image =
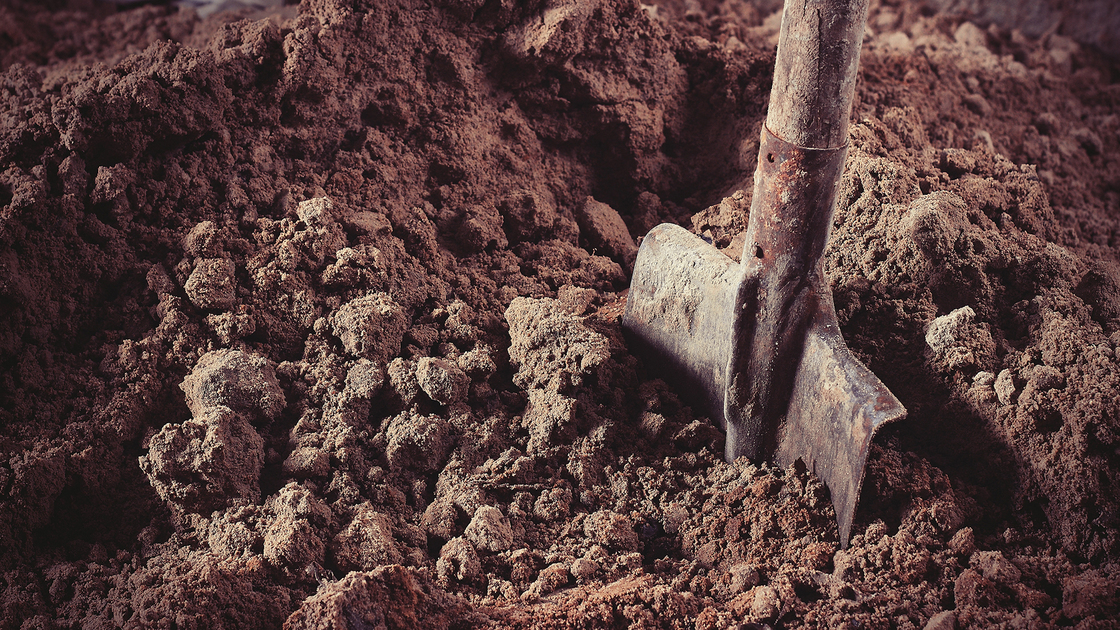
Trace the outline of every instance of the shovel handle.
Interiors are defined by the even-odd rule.
[[[766,125],[772,134],[785,141],[803,148],[829,149],[847,146],[847,133],[859,63],[859,56],[868,10],[868,0],[786,0],[781,24],[773,84]]]
[[[782,447],[785,418],[798,415],[802,403],[792,399],[798,370],[809,358],[803,353],[809,332],[837,322],[831,294],[823,266],[823,255],[832,225],[836,196],[848,146],[847,134],[868,0],[786,0],[766,126],[761,134],[755,184],[742,257],[743,272],[732,313],[732,348],[728,362],[724,410],[727,428],[725,454],[729,461],[741,455],[766,460]],[[808,462],[818,459],[812,451],[803,454]]]

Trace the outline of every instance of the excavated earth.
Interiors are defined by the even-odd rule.
[[[741,0],[640,4],[634,0],[311,0],[268,14],[218,14],[205,19],[173,7],[7,0],[0,12],[0,629],[99,628],[1117,628],[1120,613],[1120,66],[1054,31],[1038,39],[937,14],[910,0],[873,0],[850,134],[851,144],[826,266],[846,342],[909,408],[909,418],[882,432],[874,445],[850,547],[841,550],[828,490],[803,467],[722,461],[722,434],[666,376],[633,355],[619,323],[637,242],[656,223],[677,222],[738,257],[771,79],[779,14]]]

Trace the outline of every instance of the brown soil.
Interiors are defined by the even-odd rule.
[[[685,224],[737,256],[771,76],[777,19],[746,2],[497,0],[308,0],[275,16],[219,14],[204,21],[164,6],[121,11],[76,1],[41,5],[11,0],[0,7],[0,604],[0,628],[758,628],[1118,627],[1120,608],[1120,67],[1056,34],[1038,40],[937,15],[907,0],[873,2],[828,269],[846,341],[911,411],[876,443],[850,548],[841,551],[827,490],[802,468],[722,461],[722,435],[658,374],[632,356],[618,324],[637,239],[660,221]]]

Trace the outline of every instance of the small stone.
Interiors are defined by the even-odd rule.
[[[513,532],[509,519],[496,507],[485,505],[478,508],[463,534],[471,541],[477,549],[483,549],[494,552],[506,551],[513,545]]]
[[[954,39],[957,43],[970,48],[987,48],[987,37],[986,33],[973,23],[965,21],[960,24],[954,33]]]
[[[760,578],[759,572],[754,565],[745,563],[737,563],[731,567],[729,572],[731,580],[730,584],[732,593],[736,594],[744,592],[758,585]]]
[[[236,268],[232,260],[222,258],[199,259],[184,286],[187,296],[194,305],[202,309],[221,310],[230,310],[236,303],[236,281],[235,276]]]
[[[434,401],[444,405],[448,405],[466,400],[470,379],[455,363],[444,359],[428,357],[422,357],[417,361],[416,378],[421,389]]]
[[[1005,369],[1000,372],[995,381],[994,388],[999,402],[1004,405],[1010,405],[1015,401],[1016,387],[1012,373],[1009,369]]]
[[[772,586],[758,586],[753,589],[753,600],[751,606],[751,615],[759,619],[768,619],[775,618],[781,610],[781,601],[777,592]]]
[[[978,94],[968,94],[962,99],[965,105],[971,110],[982,117],[988,117],[993,111],[992,107],[984,97]]]
[[[922,629],[925,630],[957,630],[957,623],[955,611],[943,611],[931,617]]]

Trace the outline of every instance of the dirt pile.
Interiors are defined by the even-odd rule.
[[[4,627],[689,627],[1112,627],[1120,616],[1120,260],[1120,70],[1057,34],[1038,40],[933,14],[916,4],[888,1],[873,6],[828,268],[846,341],[906,405],[911,416],[876,444],[850,548],[840,551],[828,491],[804,469],[721,461],[722,435],[654,370],[631,355],[618,323],[637,239],[662,220],[686,224],[737,258],[772,67],[777,18],[755,5],[612,2],[376,2],[308,0],[292,11],[252,20],[147,7],[119,13],[6,5],[14,29],[2,43],[0,162],[0,623]]]

